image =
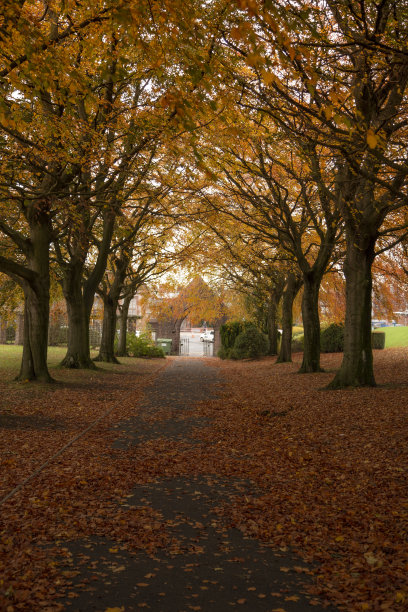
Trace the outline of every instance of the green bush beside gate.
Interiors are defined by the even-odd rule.
[[[256,358],[267,354],[269,346],[269,342],[267,336],[260,331],[253,322],[235,321],[231,321],[221,326],[220,333],[222,346],[217,355],[223,359],[235,359]]]

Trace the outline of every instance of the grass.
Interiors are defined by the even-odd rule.
[[[404,347],[408,346],[408,326],[399,326],[397,327],[387,327],[377,328],[374,333],[383,332],[385,333],[385,348],[397,348]],[[303,335],[303,328],[298,326],[293,326],[293,336],[299,335]]]
[[[385,332],[385,348],[392,348],[403,347],[408,346],[408,326],[404,326],[400,327],[389,327],[379,328],[375,330],[375,333],[381,332]]]
[[[20,369],[23,347],[20,345],[0,344],[0,378],[11,381],[18,373]],[[57,379],[64,378],[63,372],[71,372],[71,375],[78,371],[71,371],[58,368],[66,353],[66,347],[48,347],[48,365],[51,375]],[[114,370],[118,367],[113,364],[97,362],[97,370]],[[137,360],[133,358],[119,358],[120,364],[134,364]],[[94,358],[97,354],[97,350],[91,350],[91,357]],[[90,371],[84,370],[85,373]]]
[[[22,356],[22,346],[18,345],[8,345],[2,344],[0,347],[0,369],[16,370],[16,374],[19,369]],[[48,363],[49,367],[57,367],[62,360],[66,352],[66,347],[49,347],[48,352]]]

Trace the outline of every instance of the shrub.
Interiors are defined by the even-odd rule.
[[[321,331],[320,335],[321,347],[321,351],[327,353],[338,352],[342,352],[344,349],[344,326],[341,324],[333,323]]]
[[[261,332],[253,325],[248,327],[238,335],[235,341],[234,346],[230,354],[231,358],[237,359],[254,358],[266,355],[269,348],[269,341],[267,336]]]
[[[321,352],[344,352],[344,326],[341,324],[333,323],[321,331],[320,337],[321,341]],[[385,349],[385,332],[372,332],[372,349]],[[303,334],[294,336],[292,340],[292,352],[299,352],[304,350],[304,338]]]
[[[385,332],[373,332],[371,336],[372,338],[372,348],[375,349],[383,349],[385,348],[385,344],[386,338]]]
[[[241,333],[242,329],[242,321],[229,321],[221,326],[220,331],[221,341],[222,347],[228,351],[228,349],[232,349],[234,345],[236,337]]]
[[[222,359],[228,359],[230,358],[230,354],[232,349],[227,349],[223,347],[221,347],[218,351],[217,356]]]
[[[165,355],[162,348],[154,345],[149,335],[147,334],[143,334],[138,337],[134,334],[127,334],[127,351],[130,356],[137,357],[160,357],[164,359]]]
[[[229,321],[221,326],[220,331],[221,341],[222,347],[228,351],[234,347],[235,341],[239,334],[245,330],[249,328],[253,328],[255,327],[254,323],[246,321]]]

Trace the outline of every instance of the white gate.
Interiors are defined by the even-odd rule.
[[[180,339],[179,348],[179,355],[182,356],[188,356],[189,354],[189,338],[182,338]]]
[[[214,343],[209,341],[203,341],[203,355],[208,357],[212,357],[214,353]]]

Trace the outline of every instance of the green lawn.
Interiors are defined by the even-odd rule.
[[[385,332],[385,348],[400,347],[408,346],[408,326],[402,326],[400,327],[391,327],[379,328],[374,331],[377,332]]]
[[[0,369],[7,378],[18,374],[20,367],[22,355],[22,346],[18,345],[19,346],[8,344],[0,344]],[[58,367],[58,366],[66,354],[66,347],[63,346],[59,347],[48,347],[48,365],[51,370]],[[114,369],[114,364],[97,363],[99,368],[106,369]],[[133,361],[129,358],[121,358],[120,361],[125,364]],[[97,355],[97,351],[93,350],[91,352],[91,357],[95,357]]]
[[[22,354],[22,346],[0,344],[0,368],[16,370],[19,370]],[[48,352],[48,363],[50,367],[55,367],[61,362],[66,352],[66,347],[49,347]]]

